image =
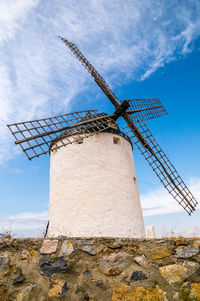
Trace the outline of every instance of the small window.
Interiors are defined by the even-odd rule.
[[[134,184],[136,184],[137,179],[135,178],[137,177],[133,177]]]
[[[115,144],[119,144],[117,145],[121,144],[120,138],[116,137],[113,137],[113,143]]]
[[[83,142],[83,138],[77,138],[75,143],[78,144],[82,144]]]

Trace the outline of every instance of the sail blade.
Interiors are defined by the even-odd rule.
[[[15,139],[15,143],[20,145],[22,149],[30,160],[34,158],[48,153],[66,145],[78,142],[81,139],[86,138],[96,133],[102,132],[108,128],[116,126],[116,122],[108,115],[104,115],[103,113],[97,113],[97,111],[92,110],[88,111],[84,111],[72,113],[36,120],[18,123],[7,125],[13,135]]]
[[[92,76],[96,82],[102,90],[107,96],[113,104],[116,108],[117,107],[120,105],[118,101],[117,102],[117,98],[105,80],[98,72],[94,67],[87,59],[78,48],[74,43],[72,43],[65,39],[59,36],[59,37],[69,48],[82,64]]]
[[[198,203],[192,194],[179,175],[177,171],[164,152],[155,139],[144,121],[139,121],[131,126],[129,121],[129,124],[125,129],[126,132],[145,158],[156,174],[164,186],[173,197],[184,209],[190,215],[195,209]]]
[[[126,101],[128,101],[130,106],[128,111],[127,112],[134,122],[147,120],[167,115],[167,113],[164,107],[158,98],[150,98],[148,99],[131,99]]]

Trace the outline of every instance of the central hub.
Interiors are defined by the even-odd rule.
[[[120,116],[124,116],[123,115],[130,106],[129,102],[126,100],[125,99],[115,111],[113,114],[114,115],[113,120],[114,120],[116,121]]]

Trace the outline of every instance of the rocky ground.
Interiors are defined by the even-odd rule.
[[[175,300],[200,300],[200,239],[171,239],[153,240],[92,238],[88,239],[79,238],[39,239],[13,239],[9,237],[0,238],[0,300],[5,301],[9,300],[26,301],[66,300],[71,301],[112,301]]]

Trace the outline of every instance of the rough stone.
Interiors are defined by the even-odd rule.
[[[92,245],[93,244],[93,240],[78,240],[77,242],[79,246],[88,245]]]
[[[0,256],[0,273],[2,271],[4,266],[9,263],[9,257],[7,256]]]
[[[134,256],[134,261],[138,264],[144,267],[146,267],[148,265],[147,260],[144,254],[143,255],[135,257]]]
[[[96,255],[96,254],[92,245],[85,245],[81,247],[81,249],[82,251],[87,253],[91,255]]]
[[[147,279],[146,275],[141,271],[133,271],[132,275],[131,276],[131,281],[142,281]]]
[[[191,298],[196,298],[196,300],[200,300],[200,283],[191,283]]]
[[[40,248],[44,239],[9,239],[5,238],[0,241],[0,248],[2,247],[4,251],[0,252],[1,257],[0,262],[4,265],[0,274],[0,301],[25,301],[68,300],[81,301],[85,298],[96,301],[107,300],[111,300],[114,288],[117,283],[128,286],[129,296],[126,290],[123,294],[114,295],[117,300],[146,300],[150,301],[158,300],[156,294],[160,288],[167,292],[168,301],[172,301],[200,300],[198,293],[200,280],[200,254],[189,258],[176,258],[174,255],[177,248],[184,247],[195,247],[194,243],[197,239],[187,238],[163,239],[162,244],[160,240],[128,239],[116,239],[122,244],[122,248],[110,248],[103,243],[106,238],[92,238],[93,244],[87,242],[91,242],[90,238],[68,238],[58,240],[60,247],[66,239],[72,243],[75,251],[68,257],[59,257],[61,250],[57,248],[56,253],[44,255],[40,255]],[[151,254],[158,249],[165,249],[170,251],[172,255],[156,260],[152,259]],[[81,251],[81,247],[85,247],[92,246],[96,254],[93,256]],[[20,283],[20,271],[27,280]],[[187,245],[174,245],[178,241],[184,241]],[[78,240],[87,241],[82,246],[77,243]],[[23,258],[22,253],[27,254],[27,258]],[[2,261],[2,257],[8,257],[6,261]],[[62,296],[62,292],[66,289],[66,295]],[[62,281],[62,284],[56,283],[55,280]],[[110,242],[114,243],[115,239],[111,239]],[[103,250],[99,253],[99,251],[103,246]],[[100,268],[106,271],[100,272]],[[134,245],[135,251],[131,250]],[[147,262],[147,266],[142,265]],[[155,286],[158,282],[157,290]]]
[[[61,257],[57,259],[53,262],[51,262],[51,260],[49,256],[44,256],[44,257],[40,259],[40,267],[43,274],[49,277],[55,274],[61,273],[61,272],[66,270],[68,265],[67,266],[67,261],[62,258]]]
[[[189,258],[199,253],[199,247],[178,247],[176,250],[175,257],[178,258]]]
[[[200,240],[196,240],[193,242],[193,246],[198,247],[200,247]]]
[[[167,294],[157,287],[155,288],[146,289],[142,287],[130,288],[132,287],[122,284],[119,283],[115,285],[112,297],[112,301],[167,301],[166,295]]]
[[[138,250],[138,246],[131,246],[131,250],[134,252],[136,252]]]
[[[190,276],[194,273],[193,269],[189,269],[185,266],[180,265],[176,264],[174,264],[165,266],[159,268],[159,270],[161,274],[169,283],[169,284],[178,283],[182,282],[184,280]]]
[[[61,256],[65,257],[70,255],[74,252],[74,248],[71,242],[67,240],[65,240],[62,244],[59,254],[60,257],[63,257]]]
[[[16,300],[17,301],[27,301],[31,300],[31,296],[30,298],[31,292],[35,286],[35,284],[32,284],[26,287],[21,291],[17,293]]]
[[[185,246],[188,244],[184,241],[177,241],[173,244],[176,246]]]
[[[163,239],[159,240],[158,241],[157,239],[156,244],[160,244],[165,242],[165,240]]]
[[[195,262],[191,261],[184,261],[183,266],[188,268],[192,274],[193,271],[193,273],[196,272],[199,266],[199,264]]]
[[[155,250],[151,255],[153,260],[161,259],[166,257],[170,256],[170,251],[166,249],[157,249],[159,250]]]
[[[51,284],[50,289],[48,295],[50,297],[63,297],[65,293],[66,292],[70,289],[67,286],[67,282],[56,279],[57,280],[52,281]]]
[[[122,247],[122,246],[121,242],[117,239],[104,239],[102,242],[104,245],[112,249],[118,249]]]
[[[119,275],[129,264],[129,260],[128,262],[129,256],[127,253],[121,252],[116,253],[102,252],[101,256],[98,257],[98,270],[102,273],[106,275]]]
[[[88,255],[93,255],[93,256],[98,254],[105,248],[104,245],[98,243],[98,244],[93,245],[93,241],[87,240],[79,240],[80,244],[79,245],[79,249],[84,252],[90,254]]]
[[[21,254],[21,259],[29,259],[31,256],[30,252],[26,249],[24,249]]]
[[[53,240],[47,239],[45,240],[44,240],[41,248],[40,251],[41,254],[48,254],[55,253],[57,249],[58,245],[58,240]]]
[[[24,282],[25,278],[23,274],[22,273],[21,271],[20,273],[13,281],[13,285]]]

